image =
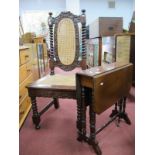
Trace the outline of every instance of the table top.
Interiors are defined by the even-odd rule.
[[[93,77],[98,75],[101,74],[105,73],[110,71],[110,72],[114,70],[119,69],[126,66],[130,66],[132,64],[130,63],[119,62],[115,62],[110,64],[105,64],[101,66],[92,67],[92,68],[84,70],[79,71],[77,74],[85,76]]]

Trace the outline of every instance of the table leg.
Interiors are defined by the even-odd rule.
[[[89,110],[90,124],[90,135],[88,143],[93,146],[93,148],[97,155],[101,155],[102,153],[99,146],[97,141],[96,140],[96,114],[93,110],[93,94],[92,96],[92,102],[89,106]]]
[[[126,97],[122,97],[119,101],[119,113],[118,118],[117,122],[118,120],[117,125],[118,126],[120,122],[120,119],[124,119],[126,123],[130,125],[131,123],[131,122],[126,112],[125,113],[126,105]]]
[[[82,91],[81,94],[82,94],[81,98],[82,96],[81,101],[81,121],[82,125],[81,123],[82,129],[82,136],[85,141],[86,137],[86,110],[85,97],[85,89],[83,86],[81,90]]]
[[[117,105],[117,101],[115,104],[115,107],[112,111],[112,112],[109,117],[111,117],[111,118],[117,114],[118,114]]]
[[[119,114],[117,119],[116,120],[116,126],[119,127],[120,121],[122,117],[122,107],[123,103],[122,105],[123,101],[123,98],[120,98],[118,101],[118,109],[119,107],[118,112]]]
[[[126,123],[130,125],[131,123],[131,122],[126,112],[125,113],[126,105],[126,97],[123,97],[122,102],[122,109],[121,118],[123,118],[124,119]]]
[[[36,97],[31,97],[31,101],[33,114],[32,118],[34,125],[35,123],[35,128],[38,129],[40,128],[40,124],[39,126],[40,120],[40,116],[38,112],[36,100]]]
[[[81,87],[80,82],[78,77],[76,81],[77,91],[77,120],[76,124],[77,128],[77,139],[78,141],[82,141],[83,140],[82,133],[82,101],[81,97],[82,99],[81,95],[82,97],[81,92]]]
[[[77,139],[78,141],[82,141],[83,140],[82,133],[82,121],[81,123],[82,119],[82,109],[81,111],[82,106],[81,101],[80,102],[78,98],[77,103],[77,128],[78,132],[77,130],[78,135]]]
[[[53,98],[54,102],[54,106],[57,110],[59,107],[59,103],[58,98]]]

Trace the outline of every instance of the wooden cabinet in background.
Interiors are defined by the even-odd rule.
[[[121,17],[98,17],[94,22],[89,25],[89,38],[87,41],[87,60],[91,62],[89,66],[93,67],[94,66],[100,66],[104,64],[105,63],[111,63],[115,62],[115,39],[114,35],[117,33],[122,33],[123,31],[123,18]]]
[[[106,36],[112,36],[116,33],[122,33],[123,31],[123,18],[121,17],[100,17],[98,18],[94,21],[94,22],[89,25],[89,38],[92,38]]]
[[[32,56],[30,52],[28,47],[20,47],[19,50],[19,128],[21,127],[31,107],[30,98],[29,100],[27,89],[24,87],[28,84],[32,82],[33,82],[32,69]]]
[[[29,50],[32,56],[32,65],[33,79],[36,80],[44,76],[46,73],[49,67],[48,66],[48,60],[47,47],[46,43],[26,43],[28,44],[24,44],[29,47]]]
[[[47,70],[48,70],[48,60],[47,47],[46,43],[27,43],[25,44],[19,48],[19,128],[21,127],[31,107],[30,99],[29,99],[27,90],[26,86],[36,80],[45,75]]]
[[[24,44],[28,47],[29,47],[29,52],[31,53],[32,59],[32,65],[33,79],[35,80],[39,79],[38,64],[37,48],[37,44],[33,43],[26,43],[28,44]]]
[[[37,36],[39,37],[34,37],[33,39],[34,43],[45,43],[45,38],[42,36]]]

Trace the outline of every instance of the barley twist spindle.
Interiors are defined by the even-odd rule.
[[[51,11],[49,14],[48,23],[49,27],[50,39],[50,58],[53,62],[54,57],[54,53],[53,42],[53,19]]]
[[[83,60],[86,59],[86,19],[85,12],[87,11],[83,10],[82,11],[82,23],[81,21],[82,25],[82,58]]]

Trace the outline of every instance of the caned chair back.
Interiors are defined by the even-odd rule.
[[[57,66],[66,71],[68,71],[72,70],[76,67],[82,67],[82,69],[86,69],[86,52],[85,47],[86,27],[86,23],[85,10],[82,10],[82,15],[78,16],[75,15],[68,11],[66,12],[62,12],[55,18],[52,17],[52,13],[49,13],[48,24],[49,24],[50,36],[50,54],[49,52],[50,60],[50,64],[51,74],[54,74],[54,67]],[[82,50],[80,54],[80,40],[81,42],[81,48]],[[81,26],[80,28],[79,26],[79,22]]]

